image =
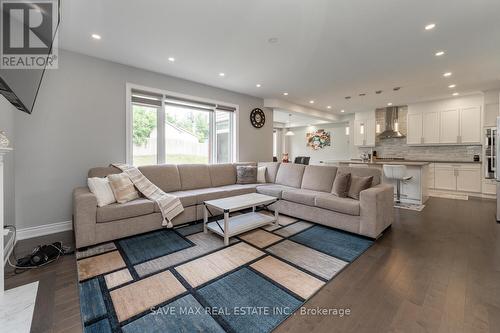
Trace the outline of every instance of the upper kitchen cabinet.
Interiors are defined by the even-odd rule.
[[[434,144],[439,144],[440,123],[439,122],[440,116],[439,112],[427,112],[425,113],[409,113],[407,116],[407,144],[411,145]]]
[[[354,138],[354,145],[362,147],[375,147],[375,111],[371,112],[365,112],[355,113],[354,126],[354,130],[353,134]]]
[[[447,110],[440,111],[440,120],[439,124],[440,132],[440,136],[439,143],[444,144],[454,144],[459,143],[460,129],[460,111],[457,109],[451,109]]]
[[[423,113],[413,113],[407,115],[407,144],[423,144]]]
[[[481,139],[481,107],[468,107],[460,110],[460,130],[459,143],[469,144],[470,143],[480,143]]]
[[[461,144],[466,145],[481,144],[482,112],[482,102],[479,96],[473,96],[461,99],[457,99],[423,103],[413,105],[409,105],[407,120],[408,133],[407,140],[407,144],[412,145],[440,145]]]
[[[428,112],[423,114],[423,144],[438,144],[440,140],[440,113],[436,111]]]

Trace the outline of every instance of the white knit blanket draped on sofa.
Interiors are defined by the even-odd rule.
[[[111,164],[116,167],[128,175],[135,187],[147,198],[157,203],[163,217],[162,226],[169,228],[173,228],[172,219],[184,211],[184,209],[178,197],[164,192],[143,175],[136,167],[124,164],[118,164]]]

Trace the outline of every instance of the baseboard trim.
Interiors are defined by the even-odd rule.
[[[17,240],[27,239],[47,235],[51,234],[65,231],[72,230],[72,221],[64,221],[55,223],[32,227],[24,228],[17,229]]]

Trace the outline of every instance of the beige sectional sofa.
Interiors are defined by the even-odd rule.
[[[326,166],[310,166],[267,162],[258,164],[266,167],[266,183],[256,184],[236,184],[236,164],[157,165],[139,167],[140,171],[150,180],[164,191],[179,197],[185,210],[172,221],[174,226],[203,219],[203,201],[255,192],[271,195],[282,199],[269,207],[291,216],[370,237],[377,238],[393,221],[393,186],[380,184],[380,171],[374,169]],[[78,187],[73,192],[74,227],[77,248],[83,247],[162,228],[160,209],[155,203],[145,198],[141,198],[122,204],[115,203],[102,207],[98,207],[96,198],[87,187]],[[360,199],[340,198],[330,193],[338,169],[356,176],[374,176],[372,187],[360,193]],[[112,167],[99,167],[89,170],[88,177],[105,177],[110,174],[121,173],[119,169]]]

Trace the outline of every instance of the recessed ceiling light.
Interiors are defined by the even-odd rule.
[[[175,61],[175,58],[174,57],[170,57],[169,56],[168,61],[173,62]]]
[[[220,77],[224,77],[225,75],[225,73],[221,72],[218,74]]]
[[[446,53],[443,51],[437,51],[435,54],[435,56],[442,56]]]
[[[256,87],[259,88],[261,87],[261,84],[256,84]]]
[[[386,104],[389,106],[392,106],[394,104],[390,102]]]
[[[284,97],[285,96],[288,96],[288,92],[283,92]]]
[[[456,84],[452,84],[447,87],[449,88],[455,88],[456,86]]]
[[[99,40],[101,39],[101,36],[97,34],[93,34],[90,36],[94,39]]]
[[[460,93],[456,92],[451,95],[455,96],[458,96],[459,94]]]
[[[327,107],[327,109],[331,109],[332,108],[329,104]]]
[[[314,104],[314,100],[310,100],[309,102],[310,104]]]
[[[346,111],[343,109],[342,108],[341,113],[344,113]]]
[[[425,26],[425,30],[431,30],[435,28],[436,26],[436,24],[432,23],[430,24],[429,24]]]
[[[449,77],[453,74],[451,72],[447,72],[442,75],[445,77]]]

